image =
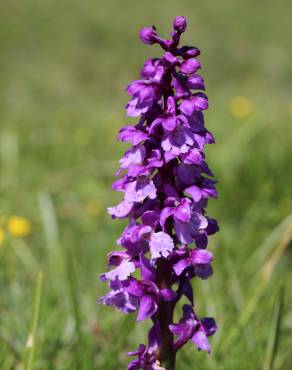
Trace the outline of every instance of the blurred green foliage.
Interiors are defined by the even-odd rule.
[[[201,315],[213,315],[218,319],[219,331],[212,341],[214,351],[211,356],[197,352],[190,343],[178,356],[178,369],[217,370],[237,370],[269,368],[291,370],[292,298],[291,248],[292,208],[291,186],[292,182],[292,118],[291,1],[223,0],[219,2],[186,0],[149,1],[143,2],[125,0],[97,1],[39,0],[5,0],[0,3],[0,260],[0,369],[24,369],[23,358],[27,369],[95,370],[125,369],[127,350],[132,350],[145,339],[147,323],[135,324],[135,318],[96,305],[97,298],[107,290],[99,281],[97,275],[106,269],[106,253],[112,249],[124,223],[110,220],[105,207],[118,203],[120,197],[109,189],[118,160],[125,147],[115,141],[118,128],[130,121],[125,117],[123,106],[127,99],[123,90],[126,83],[136,78],[145,58],[157,55],[159,49],[140,44],[137,35],[140,27],[155,24],[164,35],[169,32],[172,19],[177,14],[187,15],[189,26],[184,41],[201,47],[202,74],[206,80],[211,106],[207,114],[207,126],[217,137],[217,144],[208,148],[209,163],[219,181],[220,198],[210,203],[209,214],[219,219],[221,231],[210,243],[215,256],[215,276],[207,282],[194,281],[197,309]],[[12,216],[21,216],[32,223],[28,236],[14,236],[10,225]],[[279,311],[274,303],[282,282],[285,287],[283,310]],[[44,274],[43,290],[40,285],[39,270]],[[243,96],[247,104],[239,105],[237,96]]]

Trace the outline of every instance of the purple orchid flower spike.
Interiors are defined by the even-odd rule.
[[[137,312],[137,322],[149,319],[153,322],[148,337],[148,346],[141,344],[136,351],[128,353],[136,358],[129,363],[127,370],[175,370],[176,354],[179,349],[190,340],[201,350],[210,352],[211,348],[208,338],[215,333],[217,327],[213,318],[198,319],[193,309],[194,297],[191,281],[194,278],[207,279],[213,274],[212,265],[213,255],[207,248],[210,236],[219,230],[216,220],[208,216],[206,211],[208,200],[217,197],[216,182],[206,161],[205,146],[214,143],[214,137],[205,127],[204,112],[209,106],[203,79],[198,73],[202,65],[197,58],[200,54],[199,48],[189,46],[179,46],[182,33],[186,31],[187,23],[185,17],[179,16],[173,20],[173,30],[169,38],[165,39],[159,36],[155,27],[142,28],[139,39],[146,45],[159,44],[163,50],[161,57],[148,59],[141,68],[140,79],[134,81],[127,86],[126,91],[131,97],[126,107],[128,117],[139,117],[136,126],[125,125],[119,132],[117,140],[131,144],[120,160],[116,176],[120,176],[112,185],[113,190],[123,193],[123,198],[117,206],[107,208],[112,218],[128,219],[128,223],[117,242],[122,250],[111,252],[108,256],[109,271],[101,274],[101,280],[109,283],[110,292],[100,299],[100,303],[115,307],[125,313]],[[190,304],[183,307],[183,316],[177,324],[173,323],[173,314],[177,303],[184,295]]]

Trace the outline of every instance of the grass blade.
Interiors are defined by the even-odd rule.
[[[76,366],[77,364],[78,369],[88,369],[89,355],[89,346],[87,343],[87,339],[82,329],[82,317],[81,313],[79,295],[78,278],[74,261],[74,254],[72,250],[63,246],[60,240],[58,221],[53,201],[49,193],[44,192],[39,194],[39,206],[46,240],[50,263],[50,271],[57,271],[62,274],[65,279],[67,292],[63,292],[68,294],[68,300],[70,304],[75,322],[76,332],[76,351],[74,352]]]
[[[268,285],[271,279],[273,273],[279,261],[285,252],[289,243],[291,239],[291,229],[289,228],[284,234],[279,242],[275,247],[271,255],[264,264],[261,269],[259,275],[259,281],[256,287],[253,295],[250,299],[245,308],[241,313],[240,317],[239,315],[238,325],[231,330],[229,335],[225,339],[224,343],[222,344],[220,349],[223,351],[227,349],[236,339],[242,332],[247,325],[249,320],[256,309],[258,304]]]
[[[282,316],[283,308],[284,292],[284,288],[285,287],[281,286],[277,295],[275,301],[272,320],[270,333],[267,345],[267,349],[266,356],[263,368],[263,370],[272,370],[279,342],[280,334],[280,324]]]
[[[41,301],[43,289],[43,272],[39,271],[37,278],[35,297],[34,301],[31,328],[27,339],[25,356],[24,359],[24,370],[33,370],[34,366],[34,359],[36,344],[36,333],[38,325],[40,312]]]
[[[292,214],[290,214],[270,233],[255,251],[247,261],[245,265],[246,268],[249,268],[249,266],[258,266],[262,264],[268,256],[273,250],[276,244],[280,242],[284,235],[292,237]]]

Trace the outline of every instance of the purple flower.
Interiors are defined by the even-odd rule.
[[[135,279],[131,279],[126,289],[127,293],[132,297],[136,298],[139,302],[139,306],[137,320],[138,321],[144,320],[153,316],[157,312],[158,306],[160,300],[169,301],[173,300],[176,296],[175,292],[169,289],[162,289],[160,290],[154,282],[150,280],[143,280],[139,281]]]
[[[140,38],[142,42],[149,45],[155,43],[157,38],[157,34],[154,28],[142,28],[140,32]]]
[[[179,258],[178,262],[173,265],[173,268],[176,274],[176,275],[180,276],[186,268],[190,267],[194,267],[205,265],[205,266],[210,264],[213,258],[213,257],[212,253],[206,250],[202,249],[196,249],[188,250],[190,249],[186,249],[184,250],[179,250],[177,253],[179,257]],[[200,267],[199,268],[199,272],[198,276],[200,276]]]
[[[153,122],[150,128],[150,132],[154,130],[158,125],[162,125],[165,130],[168,131],[173,131],[179,122],[178,121],[178,117],[176,117],[176,105],[174,100],[173,97],[168,97],[167,104],[167,108],[166,112],[156,119]]]
[[[201,350],[210,351],[209,337],[217,331],[215,321],[211,318],[198,319],[192,308],[194,301],[191,279],[208,279],[213,273],[212,266],[213,254],[207,249],[209,237],[219,230],[217,221],[207,215],[207,205],[209,198],[217,198],[216,182],[213,178],[213,174],[206,161],[205,146],[215,142],[214,137],[205,127],[204,112],[208,107],[208,98],[203,92],[205,88],[204,79],[196,73],[202,67],[197,57],[201,54],[198,48],[191,46],[179,46],[180,39],[187,26],[186,18],[178,15],[173,22],[173,30],[169,39],[164,39],[158,35],[155,27],[141,29],[140,38],[144,44],[159,44],[163,50],[161,57],[147,59],[140,72],[141,78],[130,83],[126,89],[131,98],[125,107],[128,117],[139,117],[135,126],[126,125],[119,131],[118,140],[129,143],[131,147],[126,150],[119,162],[120,167],[116,173],[119,177],[112,185],[112,189],[121,193],[123,197],[117,206],[108,208],[108,212],[113,218],[128,219],[128,223],[117,241],[120,250],[108,253],[109,271],[100,275],[101,280],[108,282],[110,291],[100,299],[100,303],[115,307],[122,312],[129,313],[137,311],[137,321],[149,319],[153,322],[148,338],[148,345],[141,344],[136,351],[128,354],[137,357],[128,364],[128,370],[166,370],[162,367],[168,362],[175,362],[176,353],[189,339]],[[191,304],[183,306],[183,316],[178,323],[173,324],[173,314],[177,303],[184,295]]]
[[[135,263],[131,261],[131,256],[128,252],[122,251],[120,252],[111,252],[108,256],[109,265],[116,266],[116,268],[108,272],[101,275],[101,280],[113,280],[117,279],[120,281],[126,280],[136,269]]]
[[[191,218],[191,205],[192,203],[190,199],[186,198],[179,199],[172,197],[170,197],[165,200],[166,207],[162,209],[160,216],[160,224],[163,229],[165,229],[165,224],[168,218],[171,216],[177,221],[186,222],[190,222]]]
[[[155,101],[159,100],[161,94],[154,81],[145,81],[140,80],[132,82],[127,88],[128,95],[132,95],[132,99],[126,106],[128,116],[132,117],[136,117],[146,113],[151,109]]]
[[[173,22],[173,28],[179,32],[181,33],[185,32],[187,26],[187,22],[185,17],[183,16],[176,16]]]
[[[123,218],[127,217],[130,213],[133,207],[133,202],[127,201],[128,200],[123,200],[118,206],[114,207],[109,207],[108,209],[108,213],[114,218]]]
[[[194,145],[194,136],[191,130],[187,127],[183,125],[178,125],[172,132],[168,133],[165,134],[162,140],[161,145],[164,151],[166,152],[170,152],[174,157],[184,153],[187,153],[191,147],[192,146]]]
[[[125,191],[125,200],[131,202],[141,202],[145,200],[148,196],[150,199],[154,199],[156,196],[156,189],[154,183],[146,177],[141,177],[137,179],[137,180],[129,182],[126,186]]]
[[[181,103],[179,108],[181,112],[188,116],[192,116],[196,111],[199,111],[208,109],[208,100],[206,96],[202,93],[198,93],[193,95],[189,98],[185,100]]]
[[[129,142],[133,144],[133,145],[137,145],[143,141],[148,139],[148,135],[145,133],[131,126],[126,126],[120,130],[120,132],[118,136],[118,140],[125,142]]]
[[[196,236],[198,232],[207,228],[208,224],[208,222],[205,216],[204,216],[199,212],[193,210],[191,214],[191,216],[189,222],[184,222],[176,220],[174,225],[177,237],[181,243],[186,244],[191,244]]]
[[[161,231],[160,232],[154,233],[151,236],[149,244],[152,257],[152,259],[156,259],[161,257],[165,257],[165,258],[171,253],[174,248],[174,244],[172,239],[168,234]]]
[[[142,163],[145,157],[145,153],[146,151],[144,146],[142,145],[138,145],[138,146],[130,148],[130,149],[126,151],[125,155],[119,161],[121,169],[125,169],[128,168],[133,165]]]
[[[216,324],[213,318],[204,318],[199,320],[195,314],[191,306],[187,305],[183,305],[183,317],[178,324],[170,324],[170,331],[177,336],[174,346],[177,350],[181,347],[189,340],[190,340],[197,346],[198,350],[204,350],[210,353],[211,349],[208,339],[208,337],[213,335],[216,332],[217,328]]]
[[[114,306],[125,313],[129,313],[133,312],[137,309],[138,303],[137,299],[129,294],[125,289],[128,284],[128,281],[119,281],[117,278],[115,281],[111,281],[109,285],[112,290],[106,295],[102,297],[99,301],[99,303],[111,306]]]
[[[190,74],[196,73],[201,67],[201,66],[200,62],[196,59],[188,59],[182,63],[180,67],[180,71],[181,73]]]
[[[148,339],[149,344],[147,348],[144,344],[140,344],[137,350],[132,352],[128,352],[128,356],[138,356],[138,358],[131,361],[128,366],[126,370],[137,370],[141,369],[150,370],[166,370],[160,366],[158,359],[157,361],[157,356],[161,342],[161,331],[158,321],[152,327],[149,332]]]

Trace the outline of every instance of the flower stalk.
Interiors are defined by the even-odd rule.
[[[175,370],[176,356],[178,350],[191,339],[199,350],[211,351],[208,337],[214,334],[217,328],[213,318],[199,319],[194,309],[193,289],[191,283],[192,278],[206,279],[212,275],[212,253],[207,250],[209,236],[218,231],[217,221],[207,215],[206,210],[208,199],[217,197],[213,174],[206,162],[205,155],[205,145],[214,143],[213,135],[206,129],[203,111],[208,108],[208,98],[203,92],[205,88],[203,78],[198,74],[201,64],[197,58],[200,53],[199,48],[188,46],[179,46],[181,35],[186,30],[187,24],[185,17],[179,16],[173,20],[173,31],[170,39],[161,38],[154,27],[141,29],[140,38],[144,44],[159,44],[163,50],[163,57],[147,59],[141,71],[141,79],[134,81],[127,86],[126,91],[132,97],[126,107],[128,117],[139,117],[135,126],[126,125],[119,131],[118,140],[132,145],[120,160],[120,167],[116,174],[121,177],[113,183],[113,189],[124,193],[123,201],[115,207],[110,207],[108,211],[112,218],[128,219],[128,224],[116,243],[123,249],[109,253],[108,260],[111,270],[101,275],[101,280],[109,282],[110,292],[100,299],[100,303],[113,306],[126,313],[137,311],[137,322],[151,318],[152,323],[148,335],[148,345],[140,344],[137,350],[128,354],[136,357],[129,364],[126,370]],[[182,317],[178,323],[173,323],[173,315],[176,305],[183,297],[189,302],[183,306]]]

